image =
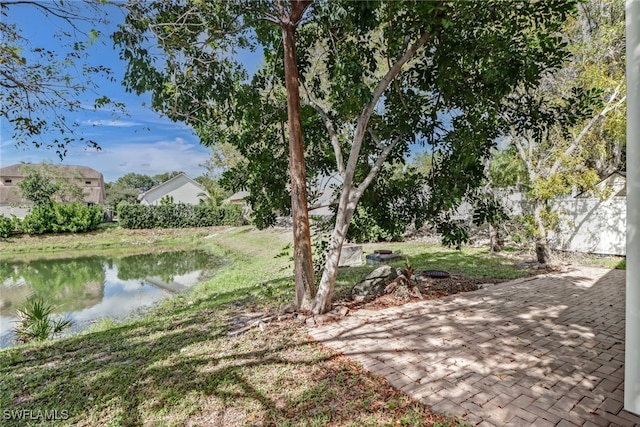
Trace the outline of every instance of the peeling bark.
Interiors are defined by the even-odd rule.
[[[287,100],[291,186],[291,197],[293,228],[294,252],[294,271],[296,295],[294,304],[296,309],[300,309],[305,301],[314,298],[316,292],[312,256],[306,185],[306,172],[301,121],[301,110],[295,33],[299,20],[311,1],[292,1],[290,16],[281,16],[284,52],[284,65]]]

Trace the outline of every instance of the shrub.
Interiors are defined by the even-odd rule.
[[[52,316],[53,311],[53,307],[47,303],[41,298],[33,297],[28,298],[24,308],[17,310],[17,315],[19,319],[19,324],[15,327],[15,332],[19,340],[23,342],[28,342],[33,340],[42,341],[53,337],[71,326],[71,321],[67,319],[57,319]]]
[[[52,204],[43,204],[41,205],[34,205],[30,212],[22,221],[20,225],[21,231],[28,234],[44,234],[53,231],[52,226],[55,221],[55,216]]]
[[[120,203],[117,208],[117,214],[119,223],[123,228],[134,229],[154,228],[154,223],[152,213],[150,207],[138,204]]]
[[[10,217],[6,217],[0,214],[0,238],[7,238],[11,236],[18,228],[20,224],[20,220],[14,216]]]
[[[244,216],[243,210],[242,206],[234,204],[227,204],[219,207],[218,209],[223,212],[222,219],[222,225],[227,225],[234,226],[243,225],[247,222]]]
[[[59,233],[67,232],[78,233],[92,231],[96,229],[102,221],[102,208],[99,206],[86,206],[81,203],[77,202],[69,204],[53,203],[34,206],[29,214],[23,220],[20,225],[20,229],[24,232],[30,234]]]
[[[173,204],[165,204],[150,206],[126,204],[119,204],[117,210],[119,223],[123,228],[136,229],[198,227],[224,225],[236,226],[245,224],[242,208],[236,205],[211,206],[206,204],[195,205]]]

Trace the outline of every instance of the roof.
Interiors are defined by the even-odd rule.
[[[0,203],[5,204],[10,204],[12,205],[24,203],[26,201],[22,197],[18,186],[0,186]]]
[[[93,181],[91,186],[82,186],[83,195],[82,199],[85,203],[104,204],[104,184],[103,175],[94,169],[85,166],[71,165],[64,165],[21,163],[0,168],[0,200],[0,204],[5,205],[11,205],[32,204],[23,198],[20,189],[16,184],[28,175],[30,170],[53,171],[55,181],[55,175]],[[3,185],[5,179],[12,179],[13,177],[17,180],[10,185]]]
[[[235,193],[226,199],[225,198],[224,202],[229,203],[239,202],[244,200],[244,199],[250,195],[250,191],[242,190]]]
[[[143,200],[146,196],[171,183],[177,180],[181,179],[185,179],[193,184],[199,188],[206,193],[206,188],[198,182],[183,173],[179,173],[179,174],[171,178],[166,181],[153,187],[145,192],[142,193],[138,196],[138,200]]]
[[[102,180],[103,176],[101,173],[87,166],[69,165],[38,164],[28,163],[21,163],[8,166],[0,169],[0,177],[8,176],[20,177],[25,175],[24,169],[46,169],[51,168],[56,170],[65,175],[78,175],[83,178],[98,179]]]

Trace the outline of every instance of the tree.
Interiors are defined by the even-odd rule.
[[[77,183],[82,180],[82,175],[70,175],[53,165],[46,163],[42,163],[37,166],[24,166],[22,170],[26,177],[17,184],[24,198],[33,202],[37,205],[47,205],[55,201],[66,203],[82,201],[84,196],[83,188]]]
[[[428,213],[438,218],[441,231],[453,230],[445,212],[459,205],[463,196],[479,184],[484,172],[483,162],[499,134],[497,119],[503,108],[502,99],[519,85],[536,85],[542,73],[559,65],[566,56],[557,33],[575,6],[573,2],[353,2],[318,2],[296,15],[298,59],[302,106],[300,120],[303,125],[310,178],[336,173],[340,178],[336,216],[320,286],[311,308],[315,314],[330,310],[340,252],[358,203],[386,163],[403,159],[411,143],[431,144],[436,154],[432,173]],[[225,176],[231,185],[252,188],[250,199],[255,212],[265,212],[262,226],[274,218],[268,208],[285,205],[283,171],[289,166],[292,189],[291,206],[295,212],[307,203],[299,187],[301,156],[284,148],[297,129],[292,129],[290,85],[291,58],[286,56],[286,43],[271,24],[283,12],[282,3],[241,2],[242,10],[225,3],[194,3],[180,8],[164,3],[138,10],[115,37],[129,63],[127,83],[136,90],[154,90],[154,106],[193,125],[200,136],[233,144],[248,161],[233,177]],[[250,79],[230,56],[234,48],[254,48],[260,46],[265,54],[265,66]],[[148,28],[161,45],[166,60],[153,62],[152,47],[143,44],[149,35]],[[283,64],[282,53],[289,61]]]
[[[157,184],[157,180],[150,176],[144,174],[140,174],[132,172],[130,172],[116,179],[116,184],[120,185],[127,188],[132,188],[138,190],[139,193],[146,192]]]
[[[105,183],[105,202],[106,206],[117,207],[119,203],[124,202],[131,204],[137,203],[138,197],[140,195],[140,191],[135,188],[126,186],[116,181],[114,182]]]
[[[137,92],[152,91],[152,106],[174,120],[183,120],[195,128],[202,138],[208,134],[210,126],[217,127],[237,101],[233,93],[246,74],[239,63],[228,55],[238,48],[256,48],[255,38],[272,43],[277,39],[282,47],[285,79],[290,166],[290,187],[294,235],[294,271],[296,287],[295,307],[300,307],[305,298],[314,298],[315,290],[307,201],[304,150],[300,120],[300,105],[296,42],[296,30],[312,0],[277,0],[273,2],[248,1],[230,2],[223,1],[196,2],[185,4],[162,2],[130,2],[127,6],[128,12],[125,22],[114,36],[114,41],[123,48],[122,57],[129,62],[125,80],[128,88]],[[153,51],[140,46],[150,37],[155,38],[165,55],[161,64],[155,62]],[[281,32],[277,37],[274,29]]]
[[[538,262],[545,264],[551,261],[547,235],[561,220],[558,212],[554,211],[551,204],[555,199],[569,195],[573,191],[591,189],[602,177],[623,166],[624,150],[624,128],[620,123],[624,121],[624,38],[624,6],[618,2],[603,0],[581,4],[579,16],[566,27],[565,33],[570,42],[571,58],[557,72],[547,75],[537,87],[519,89],[507,102],[508,110],[505,115],[509,128],[509,139],[526,171],[529,188],[527,196],[532,205],[530,217]]]
[[[427,200],[426,183],[426,175],[415,168],[401,163],[388,164],[387,162],[377,175],[375,179],[363,194],[350,223],[347,233],[347,239],[352,242],[401,241],[409,225],[414,224],[416,228],[420,228],[427,219],[424,213]]]
[[[99,148],[98,142],[86,139],[75,131],[78,124],[67,118],[67,113],[83,109],[81,97],[85,94],[95,94],[94,108],[111,108],[115,111],[123,111],[123,104],[113,102],[106,96],[97,94],[99,88],[95,81],[97,77],[112,78],[110,68],[89,63],[87,49],[102,36],[96,27],[106,23],[101,8],[105,4],[100,1],[86,1],[81,4],[59,0],[48,1],[14,0],[0,0],[0,32],[2,39],[0,52],[0,118],[7,121],[13,132],[13,140],[17,146],[24,145],[55,149],[61,159],[66,153],[67,148],[74,140],[95,148]],[[11,11],[23,7],[29,8],[32,12],[44,15],[60,25],[61,31],[51,35],[61,41],[62,50],[54,51],[33,45],[22,34],[17,24],[11,22]]]
[[[17,184],[23,197],[28,200],[34,203],[36,206],[49,205],[53,203],[55,194],[59,191],[60,185],[51,180],[50,178],[36,169],[32,169],[24,179]]]

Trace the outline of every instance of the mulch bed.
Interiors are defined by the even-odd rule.
[[[415,282],[422,297],[421,298],[414,294],[409,296],[405,294],[400,296],[395,293],[390,293],[375,297],[368,297],[363,300],[359,301],[351,299],[350,296],[343,295],[342,301],[336,301],[339,305],[343,305],[347,307],[351,310],[364,309],[371,309],[376,310],[405,304],[411,302],[436,299],[463,292],[468,292],[478,290],[479,285],[489,283],[497,283],[505,281],[493,279],[490,281],[486,279],[470,278],[458,275],[452,275],[451,277],[445,278],[424,278]]]

